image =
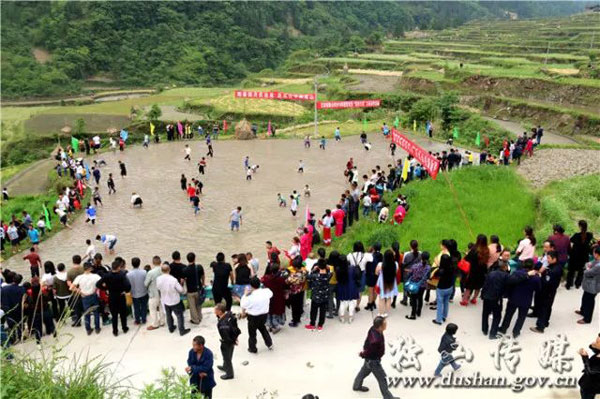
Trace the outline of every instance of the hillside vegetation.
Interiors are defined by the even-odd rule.
[[[169,83],[203,85],[221,84],[241,79],[248,73],[278,67],[293,50],[309,50],[312,55],[330,56],[378,45],[385,36],[399,37],[406,31],[414,29],[440,29],[457,26],[475,18],[505,18],[506,11],[516,12],[522,17],[561,15],[581,11],[584,5],[576,2],[549,3],[539,8],[535,3],[511,2],[439,2],[231,2],[54,2],[7,2],[2,4],[2,93],[4,97],[45,96],[79,92],[86,87],[111,84],[145,86]]]

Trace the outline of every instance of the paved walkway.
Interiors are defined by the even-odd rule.
[[[575,140],[567,136],[561,135],[547,131],[548,130],[544,129],[544,134],[542,138],[542,144],[579,144]],[[503,128],[517,135],[521,135],[526,130],[521,123],[512,121],[508,121],[482,116],[485,119],[491,122],[495,122]]]

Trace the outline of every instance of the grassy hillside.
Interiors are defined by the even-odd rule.
[[[439,242],[447,237],[456,239],[461,250],[466,249],[468,242],[474,242],[477,233],[497,234],[505,245],[512,246],[520,238],[524,225],[533,225],[535,218],[535,198],[533,193],[512,169],[492,166],[463,168],[445,175],[440,174],[437,180],[431,180],[411,182],[399,190],[402,194],[407,196],[410,206],[403,225],[379,224],[373,220],[373,214],[369,219],[362,218],[340,239],[334,239],[333,248],[349,252],[355,241],[362,241],[367,247],[379,241],[384,247],[389,247],[396,239],[404,249],[412,239],[418,240],[421,248],[435,254],[439,249]],[[391,204],[398,192],[386,196],[386,200]],[[395,206],[391,205],[389,214],[393,214]],[[460,212],[464,210],[465,216]]]
[[[569,14],[584,9],[581,3],[565,2],[539,7],[532,3],[508,2],[501,4],[481,2],[446,3],[424,2],[234,2],[87,2],[39,1],[35,2],[8,2],[3,5],[1,26],[2,52],[2,84],[4,97],[45,96],[80,92],[89,83],[131,86],[148,86],[169,83],[203,85],[215,85],[240,80],[249,73],[280,66],[291,52],[303,50],[330,56],[359,48],[378,45],[385,35],[400,36],[403,31],[414,29],[440,29],[459,25],[474,18],[506,17],[505,11],[510,10],[526,17]]]

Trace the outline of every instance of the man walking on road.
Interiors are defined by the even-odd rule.
[[[369,374],[373,373],[378,382],[381,393],[384,399],[396,399],[389,390],[387,383],[385,372],[380,363],[385,351],[385,342],[383,333],[387,326],[385,318],[378,316],[373,320],[373,325],[369,330],[368,334],[363,346],[363,351],[359,354],[364,360],[364,364],[356,377],[353,384],[353,391],[368,392],[369,389],[363,385],[363,381]]]
[[[216,368],[226,373],[219,378],[224,380],[233,379],[234,375],[232,363],[233,350],[238,343],[238,337],[241,333],[238,327],[236,317],[231,312],[226,310],[226,305],[222,303],[218,303],[214,309],[215,314],[218,320],[217,326],[221,339],[221,347],[220,347],[223,359],[223,365]]]
[[[260,281],[256,276],[250,279],[250,287],[243,296],[240,303],[243,312],[247,314],[249,339],[248,342],[248,351],[251,353],[257,353],[256,342],[257,344],[256,334],[257,330],[260,332],[268,349],[272,349],[273,343],[269,333],[265,325],[266,323],[269,309],[270,299],[273,295],[272,290],[265,288],[260,289]]]

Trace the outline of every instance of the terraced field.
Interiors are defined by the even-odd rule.
[[[407,38],[387,40],[378,48],[363,53],[327,58],[322,57],[306,63],[308,70],[317,64],[345,72],[360,82],[348,89],[375,93],[384,83],[382,76],[389,74],[398,77],[396,84],[384,91],[414,92],[424,95],[437,95],[444,91],[455,90],[467,98],[466,104],[492,116],[542,124],[558,133],[572,135],[583,134],[600,136],[600,64],[600,14],[588,13],[564,18],[532,20],[473,21],[458,28],[441,31],[421,31],[418,35],[406,34]],[[302,71],[302,66],[296,65],[294,71]]]

